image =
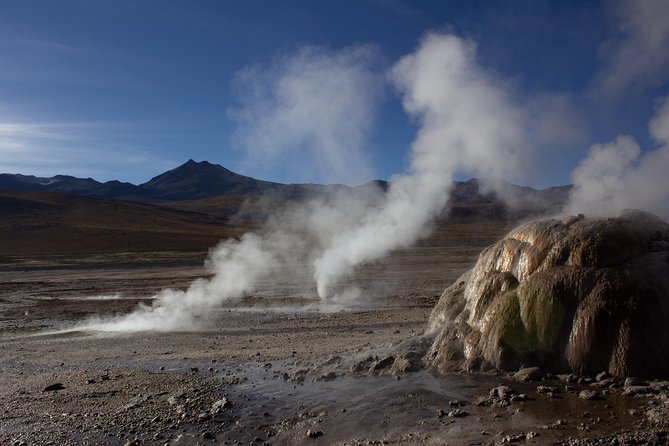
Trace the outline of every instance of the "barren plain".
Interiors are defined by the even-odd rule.
[[[4,256],[0,276],[0,368],[0,444],[315,444],[496,444],[516,442],[540,444],[614,444],[615,440],[664,445],[668,436],[647,417],[666,388],[656,382],[657,393],[641,398],[622,396],[624,385],[616,382],[602,391],[603,399],[586,400],[578,396],[598,383],[588,378],[566,383],[551,375],[542,382],[519,382],[500,374],[454,374],[436,377],[428,370],[401,373],[391,372],[385,363],[392,346],[423,333],[428,316],[443,289],[474,263],[485,239],[470,246],[427,242],[360,269],[350,281],[364,291],[359,302],[347,308],[325,306],[305,284],[285,281],[280,277],[265,281],[254,294],[225,305],[193,331],[171,332],[109,333],[80,328],[82,322],[129,312],[163,288],[185,288],[191,281],[208,273],[202,266],[204,251]],[[491,239],[505,229],[500,226],[486,232]]]

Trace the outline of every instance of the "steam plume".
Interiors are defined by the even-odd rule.
[[[411,166],[407,173],[394,178],[383,206],[367,214],[359,224],[337,235],[316,262],[315,278],[319,295],[324,298],[331,295],[339,279],[351,273],[356,265],[382,257],[392,250],[410,245],[419,237],[427,234],[430,224],[445,206],[455,173],[462,172],[487,177],[515,177],[529,158],[523,126],[523,114],[496,85],[496,81],[477,64],[474,44],[453,35],[428,34],[416,51],[400,60],[391,70],[390,78],[402,95],[405,110],[419,121],[421,127],[411,149]]]
[[[247,234],[238,241],[226,240],[211,252],[207,265],[214,274],[213,278],[196,280],[186,292],[166,290],[158,294],[151,307],[144,307],[123,319],[95,325],[101,330],[164,330],[190,328],[206,311],[228,300],[238,298],[254,290],[258,281],[287,267],[311,271],[321,299],[339,299],[356,294],[354,289],[339,289],[339,285],[358,265],[383,257],[391,250],[408,246],[429,232],[432,221],[445,208],[455,172],[487,177],[516,178],[530,159],[522,110],[497,85],[501,83],[477,63],[475,45],[454,35],[428,34],[414,52],[401,59],[390,71],[389,78],[402,96],[404,108],[421,126],[411,149],[411,163],[407,172],[392,179],[390,189],[385,195],[371,191],[367,194],[336,193],[316,198],[305,204],[284,210],[271,219],[261,234]],[[269,102],[261,101],[240,113],[248,117],[265,116],[266,122],[248,124],[255,130],[245,134],[253,141],[269,145],[275,136],[286,151],[308,143],[316,146],[315,153],[334,163],[335,169],[344,161],[339,154],[331,154],[347,145],[333,138],[341,133],[340,114],[359,105],[356,101],[342,105],[331,123],[314,122],[308,111],[319,110],[323,105],[316,95],[305,94],[302,87],[288,80],[289,88],[280,85]],[[337,71],[337,66],[310,53],[298,57],[302,65],[305,59],[328,69],[307,70],[307,84],[319,85],[317,72],[328,77],[327,71]],[[358,85],[359,76],[349,71],[358,66],[343,56],[345,78]],[[284,110],[297,119],[285,121],[281,114]],[[344,153],[356,164],[355,152]],[[293,62],[289,61],[286,73],[293,73]],[[287,121],[286,136],[279,131]],[[313,108],[310,99],[317,100]]]
[[[663,84],[669,74],[669,52],[665,49],[669,48],[669,2],[662,0],[617,0],[609,2],[617,30],[614,38],[601,45],[602,66],[592,83],[592,91],[595,96],[602,98],[616,98],[629,91],[637,92]]]
[[[369,45],[348,47],[336,52],[317,47],[305,47],[293,55],[277,59],[269,66],[256,66],[237,73],[235,85],[240,101],[239,106],[231,109],[230,114],[237,122],[236,142],[247,151],[251,164],[278,167],[305,181],[343,182],[349,184],[359,184],[374,177],[365,147],[382,91],[383,80],[377,69],[381,56],[377,47]]]
[[[614,215],[626,208],[635,208],[653,212],[665,219],[669,219],[669,146],[669,97],[665,97],[660,102],[657,110],[649,125],[650,134],[657,147],[653,150],[643,153],[639,144],[633,137],[622,135],[617,137],[612,143],[593,145],[587,156],[579,165],[572,174],[574,186],[566,211],[570,213],[580,212],[597,215]]]

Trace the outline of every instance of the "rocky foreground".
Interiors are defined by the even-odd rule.
[[[174,257],[160,267],[154,260],[109,266],[110,259],[41,259],[39,264],[27,259],[13,270],[0,274],[0,445],[191,445],[195,444],[274,445],[356,445],[379,444],[405,445],[538,444],[590,445],[640,444],[657,445],[669,443],[669,382],[626,377],[608,373],[571,373],[530,366],[504,373],[491,367],[485,373],[434,373],[446,371],[426,367],[425,353],[434,347],[432,333],[420,337],[440,291],[474,263],[480,248],[442,250],[419,248],[395,257],[392,262],[371,266],[353,281],[376,292],[361,309],[332,313],[321,311],[307,298],[295,299],[269,282],[256,294],[210,315],[209,324],[182,333],[103,333],[77,330],[73,325],[92,316],[104,317],[130,311],[142,300],[164,286],[183,287],[204,271]],[[455,364],[468,364],[454,353]]]

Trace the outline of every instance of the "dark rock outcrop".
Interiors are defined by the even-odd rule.
[[[626,211],[616,218],[591,219],[580,216],[557,220],[536,221],[517,228],[500,241],[482,252],[475,267],[466,273],[444,292],[430,317],[428,331],[434,340],[425,361],[439,371],[500,369],[515,370],[522,366],[539,366],[548,371],[596,374],[605,371],[617,376],[657,377],[669,375],[669,225],[655,216],[637,211]]]

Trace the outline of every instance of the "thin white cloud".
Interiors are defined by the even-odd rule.
[[[367,148],[383,86],[383,79],[378,72],[380,56],[379,50],[373,46],[354,46],[335,51],[314,47],[302,48],[294,54],[278,59],[271,65],[248,68],[238,73],[234,84],[240,104],[229,112],[238,125],[235,140],[236,145],[245,149],[250,163],[281,171],[300,181],[319,181],[355,184],[368,181],[375,177],[370,166]]]
[[[108,142],[103,135],[119,132],[119,128],[113,125],[97,123],[57,122],[18,122],[0,121],[0,173],[18,173],[45,176],[63,174],[89,177],[97,174],[107,179],[122,177],[131,168],[144,169],[146,165],[170,167],[174,164],[159,158],[140,147],[134,147],[120,144],[114,140]]]
[[[600,49],[603,66],[595,76],[591,85],[591,92],[595,97],[604,98],[619,97],[657,87],[666,81],[669,76],[669,0],[617,0],[607,3],[616,23],[618,34],[603,44]]]

